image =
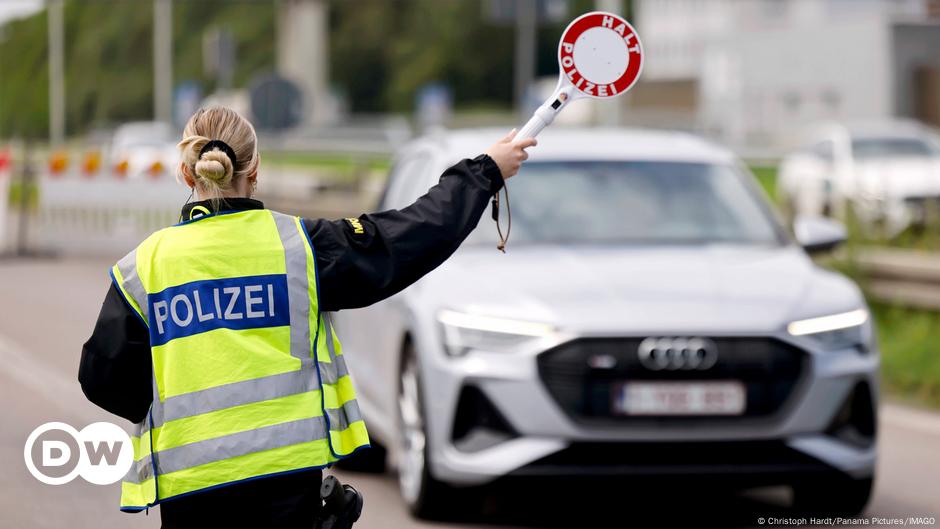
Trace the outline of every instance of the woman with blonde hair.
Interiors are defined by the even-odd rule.
[[[122,484],[121,509],[132,513],[160,504],[163,527],[261,526],[311,528],[318,513],[321,469],[369,444],[339,340],[329,322],[328,312],[369,305],[399,292],[447,259],[475,227],[491,198],[520,167],[535,139],[514,141],[514,131],[476,158],[463,160],[444,172],[438,184],[408,207],[339,220],[303,219],[265,209],[262,203],[252,198],[261,170],[256,133],[249,122],[229,108],[218,107],[197,111],[183,130],[179,175],[198,197],[183,207],[181,223],[155,232],[111,268],[112,282],[93,332],[83,348],[79,376],[85,395],[95,404],[134,423],[135,462]]]

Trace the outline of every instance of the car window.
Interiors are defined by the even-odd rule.
[[[786,240],[781,227],[774,220],[767,205],[748,180],[749,176],[737,167],[717,164],[647,161],[605,162],[530,162],[509,182],[512,198],[513,242],[521,244],[696,244],[719,243],[750,244],[783,244]],[[491,223],[483,222],[473,235],[473,242],[492,244],[493,228]]]
[[[867,138],[856,138],[852,140],[852,148],[854,157],[858,159],[867,159],[901,157],[927,157],[940,155],[936,146],[923,139],[912,137],[869,137]]]
[[[429,188],[426,172],[431,161],[431,157],[429,151],[418,151],[408,155],[395,164],[390,174],[389,181],[380,203],[382,209],[401,209],[409,205]]]

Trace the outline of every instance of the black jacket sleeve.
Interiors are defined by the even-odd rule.
[[[438,184],[406,208],[362,215],[355,219],[331,220],[303,220],[315,250],[320,284],[319,300],[322,311],[332,311],[366,306],[391,296],[413,283],[445,261],[474,229],[492,197],[504,184],[499,168],[489,156],[482,155],[474,159],[465,159],[444,172]]]
[[[141,421],[147,414],[152,398],[151,356],[148,329],[112,283],[106,295],[92,335],[83,346],[78,377],[84,393],[90,401],[109,412],[136,423]]]

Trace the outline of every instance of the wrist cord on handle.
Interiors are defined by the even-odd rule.
[[[505,191],[506,199],[505,197],[508,223],[506,232],[504,237],[500,224],[499,213],[500,195],[498,190],[492,201],[492,217],[496,224],[499,241],[497,245],[497,249],[505,254],[505,249],[511,230],[511,209],[509,199],[508,185],[505,182],[503,188]]]
[[[569,99],[569,88],[560,91],[556,90],[556,94],[551,97],[536,110],[532,116],[515,137],[516,141],[537,136],[544,128],[551,124],[557,114]],[[511,211],[509,197],[508,185],[504,181],[505,197],[508,224],[505,237],[502,232],[499,217],[499,208],[500,196],[498,191],[492,200],[492,216],[496,224],[499,241],[497,245],[498,250],[505,253],[505,249],[511,230]]]

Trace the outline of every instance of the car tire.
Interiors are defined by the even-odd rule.
[[[408,343],[404,348],[401,362],[398,393],[399,447],[398,470],[400,492],[411,513],[418,518],[437,520],[441,519],[449,512],[453,512],[454,498],[453,490],[446,484],[435,479],[430,473],[427,463],[430,451],[424,409],[423,390],[417,357],[412,344]]]
[[[378,474],[385,473],[386,467],[387,453],[385,447],[371,440],[369,448],[362,449],[350,456],[337,461],[334,466],[341,470],[361,473]]]
[[[816,479],[811,482],[802,483],[793,485],[793,508],[800,513],[852,516],[860,513],[864,510],[870,499],[874,481],[873,477],[857,479],[846,477],[835,477],[833,478]]]

